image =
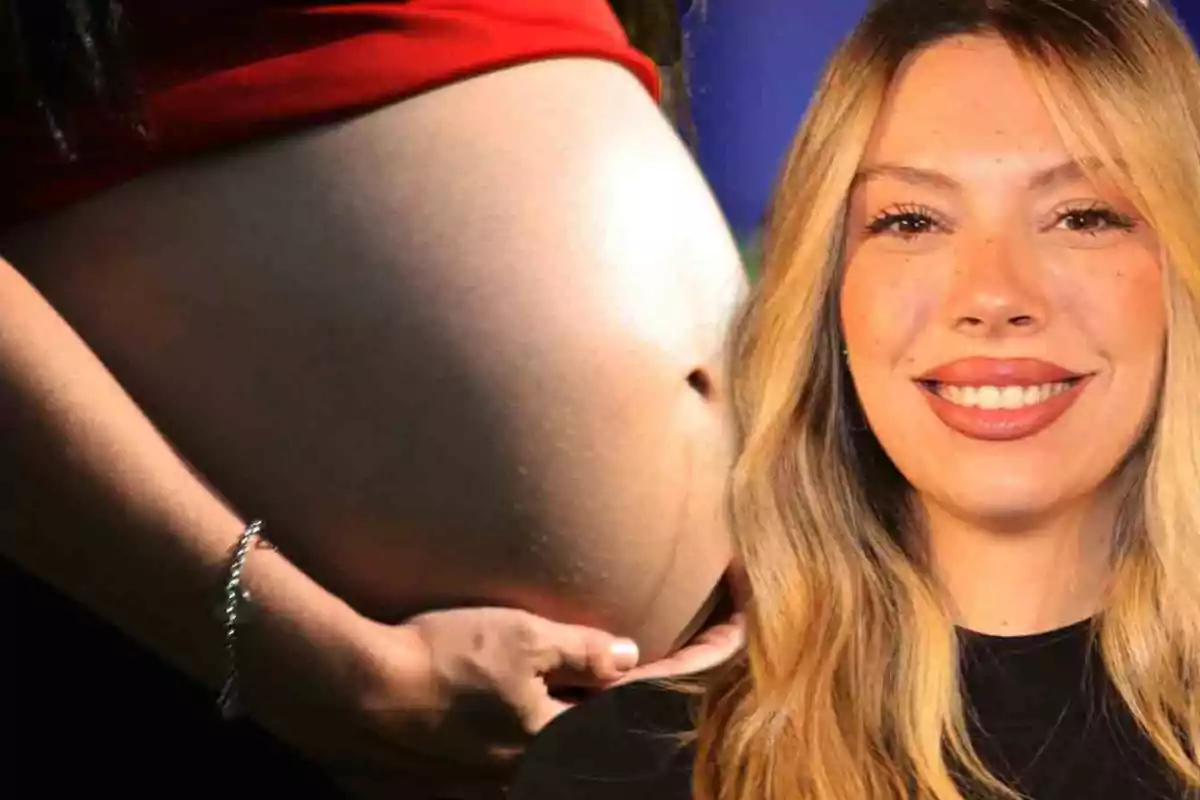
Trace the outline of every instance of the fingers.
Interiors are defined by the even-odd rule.
[[[618,679],[637,665],[639,654],[636,643],[593,628],[556,623],[533,616],[531,620],[533,638],[532,667],[554,685],[601,685]]]
[[[521,719],[528,732],[535,734],[572,705],[551,696],[549,686],[580,686],[599,687],[613,682],[636,666],[639,655],[636,643],[593,628],[554,622],[524,613],[513,628],[522,641],[527,671],[507,689],[508,700]]]
[[[535,735],[561,714],[570,709],[572,705],[552,698],[544,689],[540,696],[528,704],[524,710],[524,720],[529,732]]]
[[[704,631],[688,645],[665,659],[631,670],[609,686],[619,686],[630,682],[684,676],[709,670],[727,661],[739,652],[744,645],[744,626],[741,614],[736,614],[728,620]]]

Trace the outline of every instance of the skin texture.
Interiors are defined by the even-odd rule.
[[[894,86],[851,199],[849,252],[840,303],[852,377],[872,429],[897,467],[914,486],[928,525],[931,550],[966,625],[989,633],[1028,632],[1083,618],[1096,611],[1113,523],[1115,493],[1112,476],[1147,424],[1157,390],[1166,327],[1162,271],[1155,234],[1113,186],[1071,170],[1046,174],[1072,158],[1022,65],[1002,41],[990,38],[961,38],[940,43],[913,59]],[[971,356],[1042,359],[1093,376],[1073,406],[1049,428],[1024,439],[1000,443],[970,439],[948,428],[933,414],[914,379],[937,365]],[[1111,209],[1134,224],[1130,231],[1107,223],[1092,209]],[[873,235],[867,227],[885,214],[903,214]]]
[[[507,605],[637,638],[644,663],[664,654],[696,621],[729,559],[720,498],[728,456],[720,356],[726,322],[743,282],[733,243],[701,178],[656,108],[632,76],[612,64],[566,59],[518,67],[460,83],[337,126],[212,157],[142,179],[6,237],[0,246],[98,354],[179,451],[245,515],[267,518],[274,540],[301,568],[362,611],[380,620],[397,620],[423,610],[465,604]]]
[[[426,796],[448,798],[450,785],[488,798],[531,736],[568,705],[550,691],[601,687],[615,680],[637,680],[706,670],[741,647],[737,619],[714,625],[665,660],[638,664],[636,646],[600,630],[556,623],[512,608],[460,608],[419,615],[396,626],[365,619],[271,548],[256,548],[247,561],[241,580],[253,599],[248,619],[239,625],[237,656],[239,693],[256,721],[324,767],[356,797]],[[186,466],[84,343],[12,267],[0,259],[0,555],[54,585],[216,693],[227,677],[222,622],[213,614],[215,590],[226,581],[229,555],[245,523]],[[33,655],[18,665],[17,676],[33,674],[63,651],[40,652],[40,642],[55,629],[16,625],[13,648]],[[31,715],[71,716],[78,693],[49,697],[33,682],[36,703],[16,705],[16,725]],[[95,740],[104,723],[76,725],[63,752]],[[102,686],[109,656],[102,656],[98,675],[83,671],[77,692]],[[139,747],[136,740],[109,741],[109,754]],[[162,694],[152,689],[133,706],[162,702]],[[32,618],[43,621],[41,605],[36,601]]]

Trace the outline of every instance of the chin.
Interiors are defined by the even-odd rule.
[[[1061,487],[1050,485],[1044,476],[1025,475],[1007,480],[989,480],[973,481],[969,484],[943,486],[920,493],[953,516],[988,529],[1025,529],[1068,503],[1072,493]]]

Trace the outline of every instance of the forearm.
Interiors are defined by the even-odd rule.
[[[214,612],[224,567],[244,521],[193,473],[75,333],[9,265],[0,260],[0,510],[0,552],[77,599],[197,679],[215,687],[224,673],[221,624]],[[289,589],[273,588],[272,592],[312,605],[306,624],[315,622],[314,615],[351,613],[274,553],[253,555],[272,582],[293,584]]]

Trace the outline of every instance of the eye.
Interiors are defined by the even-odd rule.
[[[941,232],[946,228],[940,217],[930,209],[914,206],[900,206],[883,212],[870,221],[865,230],[872,236],[883,235],[894,236],[904,240],[910,240],[924,234]]]
[[[1093,235],[1112,230],[1132,230],[1135,225],[1133,219],[1110,208],[1098,204],[1068,209],[1058,214],[1053,227],[1068,231]]]

